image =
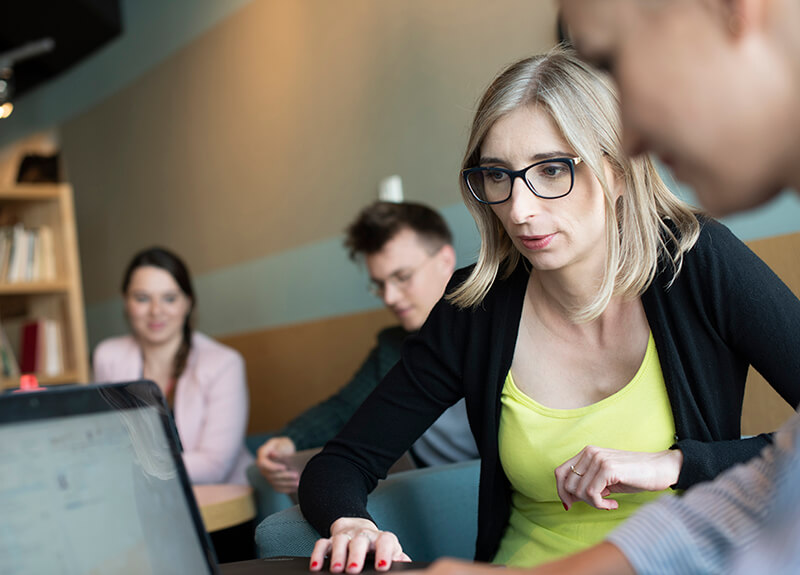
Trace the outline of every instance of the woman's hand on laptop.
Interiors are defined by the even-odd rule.
[[[388,571],[394,561],[409,562],[410,558],[403,551],[398,539],[393,533],[379,530],[375,524],[367,519],[342,517],[331,524],[331,537],[320,539],[315,544],[310,560],[310,571],[318,571],[322,569],[326,555],[330,557],[330,572],[335,573],[361,573],[369,551],[374,553],[374,568],[378,571]]]
[[[276,492],[289,494],[297,492],[299,483],[300,473],[289,468],[281,459],[296,453],[296,446],[290,437],[273,437],[264,443],[257,451],[256,464],[262,474]]]

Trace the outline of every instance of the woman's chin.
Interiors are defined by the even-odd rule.
[[[176,335],[163,331],[154,332],[150,331],[143,333],[137,334],[136,338],[141,344],[153,347],[168,344]]]

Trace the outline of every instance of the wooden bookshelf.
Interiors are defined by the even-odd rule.
[[[63,279],[57,279],[52,281],[18,282],[9,283],[5,282],[0,282],[0,296],[5,295],[24,295],[28,294],[67,293],[71,288],[70,282]]]
[[[68,383],[88,383],[89,371],[85,319],[72,190],[69,184],[20,184],[12,187],[0,188],[0,226],[13,226],[20,223],[31,230],[46,225],[52,232],[52,255],[56,277],[45,280],[0,282],[0,325],[16,328],[22,317],[53,319],[60,327],[63,353],[63,372],[47,375],[36,373],[41,385],[54,385]],[[19,386],[16,379],[0,378],[0,390]]]

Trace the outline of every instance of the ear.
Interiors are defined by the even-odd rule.
[[[626,179],[622,168],[616,168],[610,164],[609,160],[604,160],[604,166],[606,181],[610,186],[610,189],[615,200],[624,195],[626,188]],[[632,159],[630,162],[636,161]]]
[[[455,251],[452,245],[448,244],[442,247],[437,257],[439,257],[443,265],[450,275],[455,271],[456,257]]]
[[[614,183],[615,201],[624,196],[627,189],[627,182],[624,176],[617,176]]]

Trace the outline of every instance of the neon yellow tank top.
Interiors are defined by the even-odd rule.
[[[557,495],[554,469],[575,455],[587,445],[632,451],[655,452],[667,449],[674,443],[675,427],[655,344],[651,333],[644,359],[633,379],[618,392],[594,404],[576,409],[551,409],[536,402],[517,388],[509,370],[501,396],[501,414],[498,439],[501,464],[512,486],[510,519],[493,563],[529,567],[573,553],[597,543],[641,506],[670,491],[610,495],[620,503],[614,511],[599,510],[583,502],[576,502],[567,513]]]

